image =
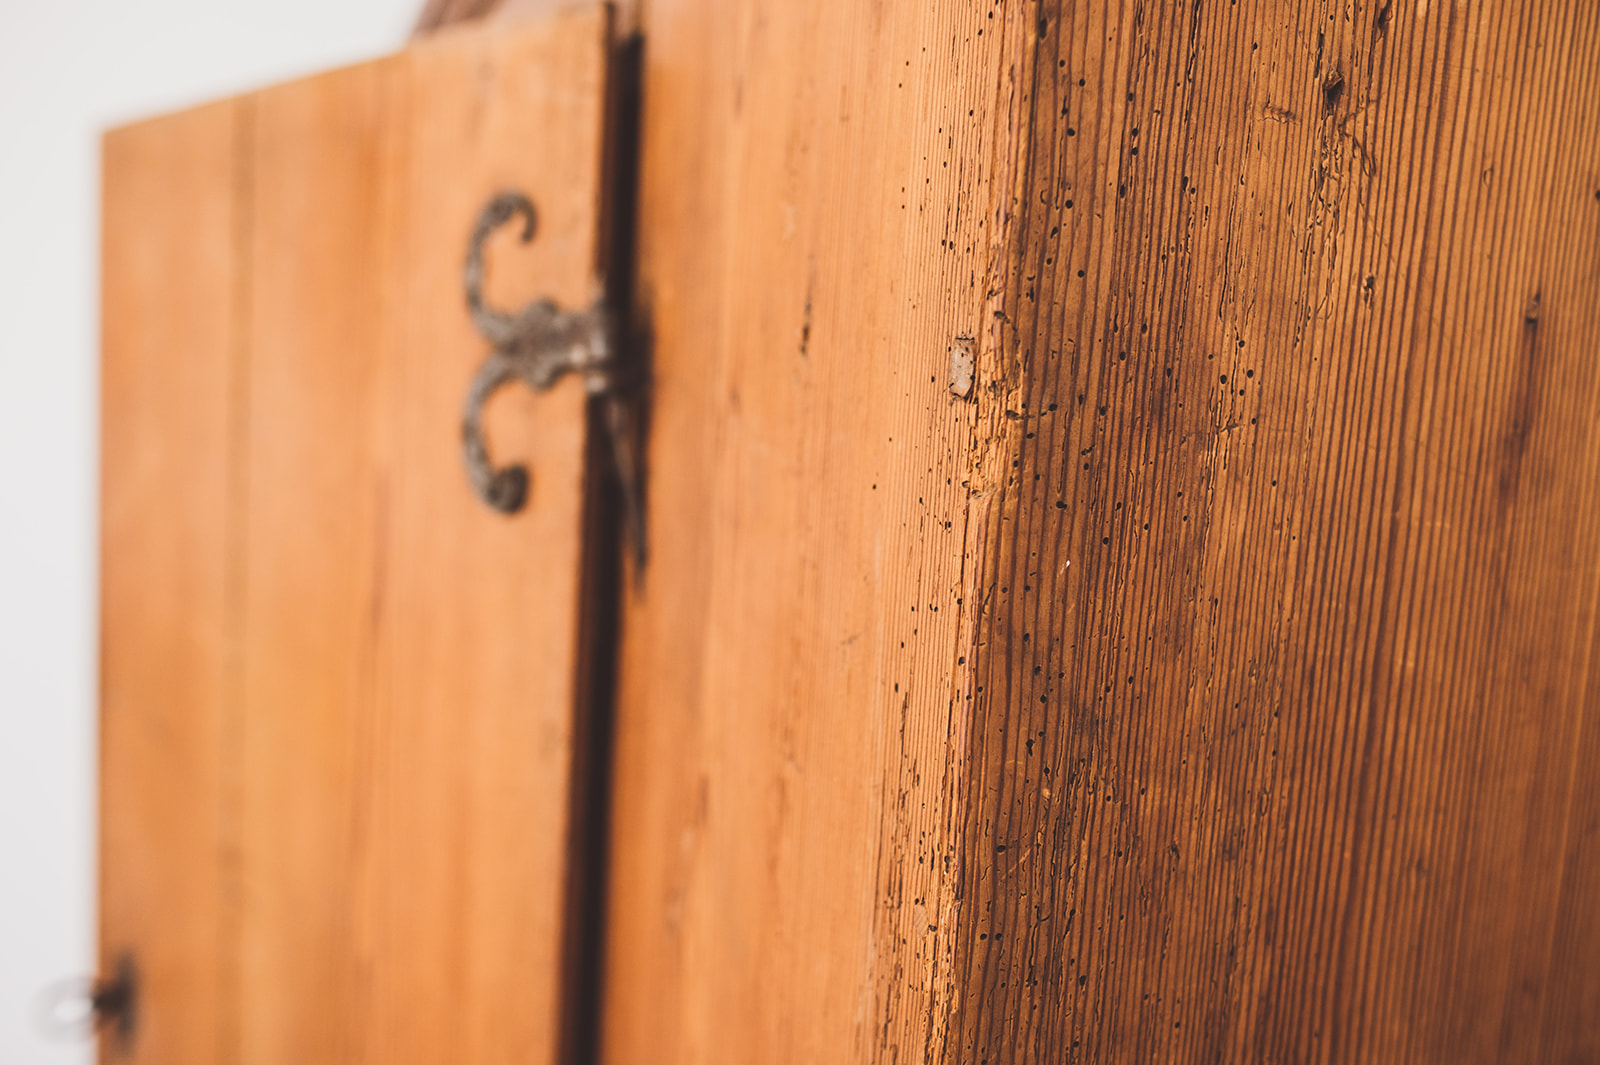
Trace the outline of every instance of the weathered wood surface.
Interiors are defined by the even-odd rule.
[[[607,25],[595,7],[511,31],[449,33],[394,57],[112,133],[107,147],[107,442],[104,948],[109,962],[130,949],[147,975],[133,1045],[105,1044],[105,1061],[190,1063],[556,1062],[566,1026],[568,824],[575,708],[578,704],[586,433],[583,389],[571,381],[544,397],[509,391],[488,414],[497,454],[527,459],[534,473],[529,508],[508,520],[473,498],[459,456],[461,397],[487,346],[466,318],[460,270],[466,238],[481,206],[502,187],[524,188],[541,209],[537,240],[523,249],[508,236],[491,247],[490,298],[510,307],[541,294],[573,306],[588,300],[596,264]]]
[[[1595,515],[1600,146],[1594,99],[1600,20],[1563,3],[940,3],[879,6],[739,2],[640,6],[646,46],[638,299],[654,328],[649,515],[654,558],[623,617],[604,1058],[611,1065],[823,1061],[1586,1061],[1600,1051],[1600,804],[1595,624],[1600,532]],[[947,351],[959,336],[978,341],[976,399],[950,396]]]
[[[981,599],[960,890],[971,914],[958,950],[960,1054],[990,1060],[1580,1061],[1600,1055],[1600,661],[1596,661],[1600,526],[1595,517],[1600,381],[1600,111],[1594,106],[1600,17],[1563,3],[1372,5],[1150,6],[1108,18],[1087,4],[1048,5],[1016,26],[1023,150],[998,343],[1019,372],[1004,394],[1006,479],[982,510],[989,529],[971,594]]]

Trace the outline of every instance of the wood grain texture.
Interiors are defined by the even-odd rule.
[[[511,391],[492,404],[487,422],[497,456],[528,461],[534,475],[529,508],[508,520],[473,497],[459,455],[464,390],[487,347],[466,316],[460,276],[466,238],[481,206],[501,188],[525,189],[541,211],[537,240],[524,248],[508,236],[491,245],[490,298],[513,308],[539,294],[573,306],[590,299],[596,266],[607,15],[593,7],[496,33],[447,32],[398,56],[240,98],[233,189],[244,219],[232,243],[246,273],[235,314],[236,344],[198,353],[241,381],[227,424],[238,437],[231,481],[242,530],[230,549],[237,572],[237,686],[221,704],[221,811],[204,792],[190,800],[223,834],[220,1004],[194,1007],[219,1034],[213,1062],[553,1062],[568,1035],[564,995],[572,741],[578,700],[587,400],[573,381],[542,397]],[[219,875],[215,854],[123,854],[107,883],[137,878],[148,860],[175,883],[206,884]],[[159,920],[181,929],[198,917],[150,899],[128,922]],[[168,760],[138,752],[139,788],[168,770]],[[143,516],[168,504],[143,485],[125,489]],[[154,990],[143,1012],[156,1018],[177,1006]],[[154,147],[162,169],[182,159]],[[130,638],[108,628],[108,647]]]
[[[955,399],[948,390],[949,348],[956,337],[980,337],[980,371],[992,379],[995,291],[1007,272],[995,203],[1009,203],[1016,117],[993,81],[1006,62],[1006,42],[977,9],[921,5],[781,4],[646,6],[638,310],[652,324],[654,357],[648,488],[652,559],[623,614],[603,1060],[613,1064],[936,1059],[956,994],[952,964],[960,911],[952,846],[961,823],[971,658],[969,495],[990,473],[974,469],[996,408]]]
[[[1272,1060],[1587,1061],[1600,1052],[1600,794],[1596,729],[1596,282],[1600,280],[1600,139],[1593,99],[1600,24],[1575,5],[1054,3],[793,4],[647,4],[639,300],[654,326],[649,569],[623,613],[604,1058],[609,1062]],[[970,404],[948,392],[948,348],[961,336],[976,340],[979,384]]]
[[[1600,117],[1593,104],[1600,18],[1568,4],[1522,3],[1489,10],[1457,4],[1142,6],[1059,3],[1028,12],[1018,66],[1026,128],[1002,345],[1020,367],[1005,454],[1016,466],[993,500],[979,586],[983,601],[961,890],[973,915],[958,951],[961,1055],[982,1060],[1585,1061],[1600,1055],[1600,789],[1595,786],[1600,527],[1595,521],[1600,248]]]
[[[122,957],[135,956],[144,998],[169,1005],[140,1016],[130,1062],[193,1065],[217,1061],[226,921],[223,751],[229,695],[236,681],[237,527],[232,465],[237,387],[231,357],[237,318],[236,197],[237,106],[228,102],[118,131],[104,140],[101,569],[100,969],[112,975]]]

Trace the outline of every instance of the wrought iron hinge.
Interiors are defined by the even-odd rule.
[[[501,192],[481,210],[470,238],[464,274],[467,304],[476,328],[494,347],[470,383],[461,429],[464,458],[471,484],[484,503],[507,515],[523,508],[529,491],[529,472],[523,464],[495,467],[490,459],[481,424],[482,410],[491,394],[516,379],[537,391],[546,391],[570,372],[580,375],[590,396],[602,403],[606,431],[611,440],[614,463],[622,489],[629,535],[637,559],[643,559],[642,514],[630,418],[617,376],[618,332],[615,314],[601,295],[584,311],[561,310],[549,299],[534,300],[514,315],[488,306],[483,298],[484,244],[495,230],[520,216],[522,223],[521,241],[531,241],[537,220],[532,202],[520,192]]]

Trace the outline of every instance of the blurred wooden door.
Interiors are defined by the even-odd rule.
[[[501,188],[524,189],[540,211],[536,239],[524,249],[509,239],[491,246],[490,298],[513,308],[539,295],[583,306],[595,278],[608,19],[593,7],[513,28],[448,34],[396,56],[114,131],[105,140],[102,931],[106,973],[131,957],[139,982],[132,1038],[104,1040],[106,1063],[551,1063],[561,1056],[573,942],[567,937],[574,743],[584,682],[581,603],[588,445],[582,385],[569,380],[547,395],[508,392],[489,412],[496,447],[533,467],[531,503],[511,519],[482,506],[469,489],[459,453],[462,399],[487,346],[467,317],[460,274],[467,239],[481,206]]]

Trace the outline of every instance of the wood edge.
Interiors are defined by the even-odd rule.
[[[633,10],[628,4],[621,5],[624,10],[619,12],[618,5],[607,0],[427,0],[413,25],[411,41],[415,42],[452,28],[483,23],[510,23],[545,17],[557,17],[598,6],[605,9],[614,26],[633,25],[628,19],[619,19],[618,15]]]

